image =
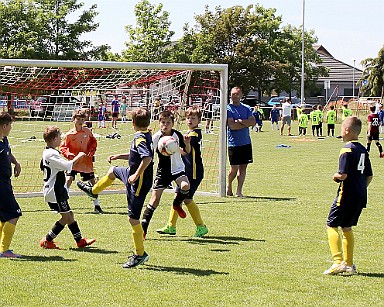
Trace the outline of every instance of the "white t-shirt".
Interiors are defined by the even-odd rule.
[[[68,190],[66,184],[66,180],[65,171],[72,171],[73,161],[65,160],[56,149],[48,147],[44,149],[41,163],[41,167],[44,173],[44,185],[43,190],[44,198],[46,202],[57,203],[61,202],[69,198],[68,194]]]
[[[291,116],[292,104],[288,102],[284,102],[282,105],[282,117]]]

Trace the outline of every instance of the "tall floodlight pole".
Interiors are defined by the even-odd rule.
[[[353,60],[353,64],[354,62],[353,67],[353,88],[352,86],[353,90],[353,99],[355,96],[355,61],[357,60]]]
[[[304,28],[305,12],[305,0],[303,0],[302,5],[303,3],[302,20],[302,56],[301,79],[301,103],[304,103],[304,76],[305,72],[304,63],[305,54],[304,47],[305,44],[304,43],[305,36],[304,32],[305,26]]]

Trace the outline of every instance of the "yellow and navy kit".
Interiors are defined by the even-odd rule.
[[[188,154],[182,156],[183,161],[185,165],[185,170],[187,175],[189,179],[194,179],[203,178],[204,174],[204,170],[201,151],[202,145],[202,134],[200,128],[196,128],[186,133],[190,138],[191,152]]]

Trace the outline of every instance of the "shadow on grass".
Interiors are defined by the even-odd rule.
[[[182,241],[194,244],[215,244],[234,245],[241,244],[238,242],[265,242],[265,240],[263,239],[254,239],[242,237],[226,236],[206,236],[202,238],[180,237],[162,236],[159,238],[151,238],[148,240],[159,241]]]
[[[244,198],[230,198],[231,200],[235,200],[237,203],[238,201],[245,202],[251,200],[258,200],[263,201],[261,200],[276,201],[294,201],[298,198],[290,197],[277,197],[259,196],[247,196]]]
[[[64,257],[60,256],[24,256],[23,254],[23,257],[17,260],[22,261],[30,261],[43,262],[58,261],[67,262],[78,261],[75,259],[65,259]]]
[[[177,267],[157,266],[146,265],[145,267],[142,267],[143,269],[162,272],[169,272],[174,273],[180,275],[193,275],[200,276],[221,275],[227,275],[230,273],[226,272],[220,272],[212,270],[204,270],[191,268],[181,267],[183,268]]]
[[[371,277],[380,278],[384,278],[384,273],[369,273],[359,272],[358,275],[359,276]]]
[[[68,249],[72,251],[83,252],[89,253],[108,254],[116,254],[119,252],[115,251],[102,249],[100,249],[96,247],[92,247],[78,248],[72,247]]]

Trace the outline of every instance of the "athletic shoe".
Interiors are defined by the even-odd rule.
[[[351,275],[356,274],[358,273],[356,267],[356,265],[354,264],[351,266],[346,266],[345,274],[346,273]]]
[[[334,275],[345,272],[347,267],[344,261],[339,264],[333,264],[328,270],[324,271],[323,275]]]
[[[103,214],[104,212],[101,207],[100,205],[96,205],[98,206],[94,206],[94,213],[99,214]]]
[[[176,235],[176,227],[168,225],[167,225],[162,228],[157,229],[156,232],[159,232],[157,233],[161,234]]]
[[[208,232],[208,228],[204,225],[205,226],[197,226],[196,233],[195,232],[194,237],[201,237],[205,236]]]
[[[97,240],[95,239],[91,239],[83,238],[78,242],[77,243],[77,247],[81,248],[84,247],[88,246],[92,244]]]
[[[380,154],[380,158],[384,158],[384,152],[381,152]]]
[[[92,187],[86,183],[85,183],[81,181],[77,181],[77,186],[90,197],[93,199],[97,199],[98,198],[98,194],[93,194],[92,191]]]
[[[45,249],[59,249],[53,241],[47,241],[45,237],[40,240],[40,247],[41,247]]]
[[[185,218],[187,215],[185,211],[183,210],[181,205],[177,206],[173,206],[173,208],[178,214],[180,218]]]
[[[14,254],[12,250],[8,250],[4,252],[1,252],[0,254],[0,258],[21,258],[23,257],[19,254]]]
[[[141,264],[149,260],[149,256],[145,251],[144,254],[141,256],[140,256],[136,254],[132,254],[134,255],[130,256],[128,262],[127,262],[121,267],[126,268],[131,268]]]

